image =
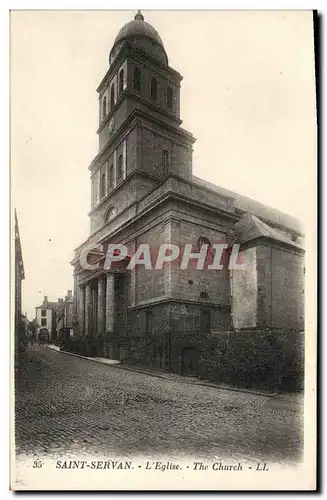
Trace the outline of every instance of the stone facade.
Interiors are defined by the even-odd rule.
[[[92,189],[90,220],[91,230],[89,238],[75,250],[74,260],[75,296],[74,320],[76,337],[92,336],[103,355],[120,357],[124,361],[155,365],[159,368],[185,373],[189,370],[198,372],[209,348],[225,332],[243,331],[247,339],[262,338],[264,329],[284,328],[303,330],[304,321],[303,304],[304,254],[301,242],[302,234],[298,222],[286,215],[195,177],[192,173],[192,146],[195,138],[181,127],[180,112],[180,89],[181,75],[170,67],[159,34],[139,16],[122,29],[116,40],[110,56],[111,65],[99,86],[99,152],[90,166]],[[141,244],[150,244],[153,267],[161,244],[173,244],[181,248],[190,243],[194,252],[199,252],[199,243],[205,239],[211,248],[216,243],[228,246],[240,244],[246,269],[229,270],[226,266],[218,270],[197,269],[193,260],[185,269],[180,269],[181,257],[159,269],[148,269],[140,264],[134,269],[128,270],[129,258]],[[130,256],[111,269],[104,269],[103,260],[107,245],[112,243],[127,245]],[[98,269],[87,270],[81,263],[81,254],[88,252],[88,263],[99,263]]]
[[[65,303],[63,298],[58,298],[56,302],[48,300],[48,296],[44,296],[43,303],[35,308],[35,319],[37,331],[37,335],[39,335],[40,330],[48,332],[48,337],[49,341],[54,342],[59,338],[59,330],[64,326],[65,308]],[[70,308],[71,318],[72,320],[73,306],[73,297],[70,297]]]
[[[66,295],[64,299],[58,299],[58,307],[56,313],[56,319],[57,339],[58,341],[68,335],[73,335],[74,330],[75,310],[75,302],[72,290],[68,290]]]
[[[24,331],[22,323],[22,282],[25,278],[24,264],[23,259],[22,247],[20,238],[17,214],[15,210],[15,224],[14,228],[15,246],[15,268],[14,272],[15,280],[15,307],[14,330],[14,336],[15,340],[14,344],[15,352],[15,360],[17,360],[19,353],[23,348],[24,335]]]

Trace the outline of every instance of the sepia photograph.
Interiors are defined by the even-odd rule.
[[[134,10],[11,10],[10,15],[10,136],[11,218],[11,489],[18,491],[80,490],[127,491],[316,490],[316,273],[317,80],[316,53],[318,17],[313,10]]]

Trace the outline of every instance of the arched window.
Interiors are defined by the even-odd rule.
[[[134,67],[134,90],[139,91],[141,91],[141,71],[138,67]]]
[[[109,206],[105,214],[105,222],[109,222],[115,215],[115,210],[114,206]]]
[[[121,69],[119,73],[119,94],[123,92],[124,88],[124,69]]]
[[[151,80],[151,99],[155,101],[157,100],[157,82],[156,78],[152,77]]]
[[[203,236],[201,236],[197,241],[197,246],[200,250],[203,245],[208,245],[208,247],[210,247],[210,243],[209,239]]]
[[[203,291],[201,293],[200,291],[199,298],[200,299],[209,299],[209,294],[207,292]]]
[[[106,178],[105,173],[102,173],[100,181],[100,198],[103,199],[101,198],[105,197],[106,191]]]
[[[173,91],[171,87],[169,85],[167,88],[167,107],[170,109],[172,109],[173,105]]]
[[[109,168],[109,189],[113,189],[114,185],[114,166],[112,163]]]
[[[123,157],[121,153],[118,158],[117,175],[117,182],[121,181],[123,177]]]
[[[169,160],[169,154],[167,150],[162,150],[162,164],[163,174],[166,175],[168,174]]]
[[[114,82],[111,87],[110,98],[110,108],[112,109],[114,107],[115,101],[115,87]]]
[[[107,100],[106,96],[103,97],[102,106],[102,119],[104,119],[106,117],[107,113]]]

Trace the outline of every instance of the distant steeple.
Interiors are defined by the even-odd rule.
[[[138,11],[134,18],[135,20],[144,21],[144,17],[139,9]]]

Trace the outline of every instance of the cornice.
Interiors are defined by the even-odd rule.
[[[224,217],[233,222],[240,220],[240,216],[234,213],[223,209],[214,205],[199,201],[185,195],[182,195],[167,188],[165,192],[127,222],[123,224],[123,226],[116,229],[112,234],[115,235],[130,225],[160,204],[165,202],[170,199],[174,199],[187,205],[191,205],[202,208]],[[178,176],[172,174],[152,189],[140,199],[127,206],[119,215],[120,215],[133,206],[138,204],[143,201],[153,192],[161,186],[170,177],[187,182]],[[75,248],[75,252],[82,248],[87,242],[96,237],[96,234],[102,231],[104,226],[103,226],[88,237],[82,244]],[[133,170],[125,180],[137,175],[151,177],[143,171]],[[110,195],[102,200],[104,204],[114,191],[111,191]],[[98,209],[99,205],[89,213],[91,214]],[[100,242],[106,239],[106,235],[98,241]],[[118,189],[123,184],[121,184],[116,188]],[[71,262],[72,265],[75,260],[75,258]],[[220,196],[216,193],[218,197]]]
[[[149,307],[166,303],[178,303],[183,304],[194,305],[203,307],[207,306],[208,307],[212,307],[225,309],[230,310],[231,306],[228,304],[220,304],[209,300],[203,301],[182,299],[182,298],[175,297],[172,295],[166,295],[166,296],[153,299],[149,299],[148,301],[144,301],[144,303],[137,304],[133,306],[128,306],[127,309],[132,310],[143,309]]]
[[[151,203],[133,217],[128,221],[114,231],[112,232],[111,236],[115,236],[133,224],[139,219],[156,208],[156,207],[173,199],[180,202],[184,202],[188,206],[192,205],[198,207],[203,208],[221,216],[231,220],[234,222],[240,219],[233,213],[227,212],[220,208],[216,206],[207,204],[194,199],[169,190],[168,190]],[[103,230],[103,227],[94,233],[81,245],[77,247],[76,251],[89,241],[90,239],[95,237],[95,235]],[[104,242],[109,235],[105,235],[99,239],[98,243]],[[124,211],[134,205],[140,203],[137,201],[130,205]]]
[[[88,216],[92,215],[107,202],[120,188],[126,184],[135,177],[139,176],[149,178],[157,182],[157,185],[153,188],[156,189],[160,182],[160,180],[156,177],[151,175],[146,172],[139,170],[135,169],[130,172],[122,182],[109,192],[107,196],[102,199],[98,205],[91,210],[88,214]],[[131,207],[134,203],[135,202],[133,202],[124,209],[124,211]],[[121,214],[117,214],[115,218],[119,216]]]
[[[147,100],[145,100],[137,93],[133,91],[126,88],[121,93],[112,109],[110,110],[105,119],[101,121],[101,123],[96,132],[98,134],[100,133],[114,115],[125,97],[129,97],[139,102],[143,105],[145,104],[149,108],[154,112],[158,113],[164,116],[168,116],[178,126],[182,124],[182,120],[169,111],[168,110],[164,110],[159,106]]]
[[[119,137],[126,132],[129,128],[132,129],[139,119],[140,126],[142,124],[141,120],[144,119],[155,123],[161,127],[167,129],[174,135],[184,139],[187,144],[183,143],[182,145],[193,144],[196,140],[193,135],[184,129],[175,127],[139,109],[135,109],[124,121],[118,129],[114,132],[112,136],[104,147],[95,157],[88,168],[92,171],[98,162],[102,163],[105,157],[110,155],[110,151],[114,150],[117,144],[125,138]]]
[[[285,250],[289,252],[297,255],[301,255],[301,256],[305,254],[305,249],[295,246],[290,243],[284,242],[285,241],[276,240],[270,237],[266,236],[261,236],[245,242],[241,244],[241,249],[247,250],[246,249],[261,245],[267,246],[270,248],[281,250]]]
[[[113,62],[108,69],[105,75],[98,86],[96,90],[100,94],[113,75],[126,57],[130,57],[131,59],[138,60],[142,62],[145,61],[149,64],[155,66],[157,70],[163,74],[169,74],[180,82],[183,78],[181,74],[177,71],[172,68],[168,65],[164,65],[141,50],[133,47],[127,42],[125,42]]]

